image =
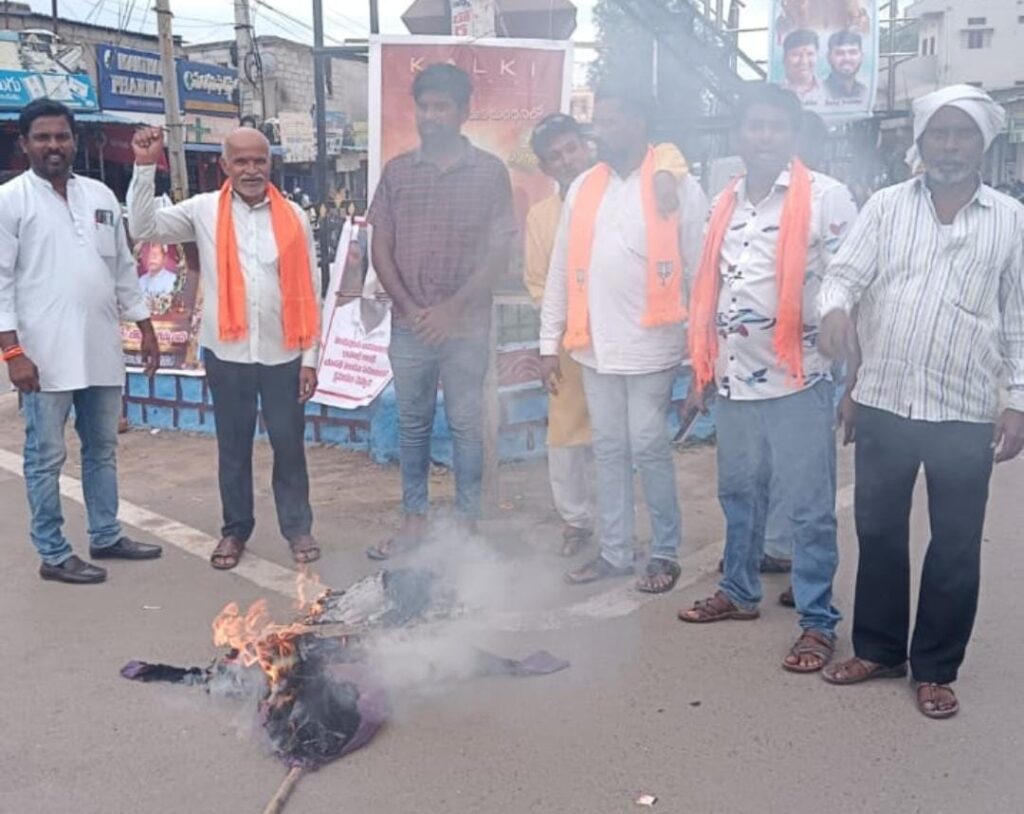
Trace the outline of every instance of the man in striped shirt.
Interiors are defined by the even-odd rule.
[[[920,711],[931,718],[946,718],[958,712],[958,702],[952,689],[972,630],[978,599],[981,538],[992,465],[1019,455],[1024,439],[1024,206],[981,183],[982,157],[1003,124],[1004,112],[986,94],[968,86],[952,86],[915,102],[915,141],[910,164],[923,163],[924,174],[880,192],[868,201],[851,233],[830,266],[817,300],[822,320],[820,348],[834,358],[848,355],[859,338],[863,358],[853,395],[856,405],[856,519],[860,550],[853,632],[855,657],[826,671],[825,678],[836,685],[906,675],[910,602],[909,517],[918,468],[925,466],[932,536],[923,570],[916,625],[908,650]],[[858,306],[856,329],[848,315]]]

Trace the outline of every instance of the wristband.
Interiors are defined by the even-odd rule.
[[[16,358],[24,355],[24,351],[20,345],[13,345],[3,351],[2,358],[4,362],[8,362]]]

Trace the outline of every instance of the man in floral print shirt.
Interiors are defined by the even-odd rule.
[[[771,483],[787,513],[794,540],[792,583],[802,634],[782,665],[795,672],[819,671],[831,657],[839,614],[832,604],[832,581],[837,565],[835,502],[834,388],[829,361],[818,352],[815,298],[827,265],[857,214],[853,197],[843,184],[809,169],[794,159],[801,119],[801,105],[793,93],[763,84],[750,90],[741,102],[736,136],[747,174],[718,197],[709,225],[704,262],[694,287],[691,332],[700,332],[701,291],[712,291],[708,306],[708,386],[692,388],[690,400],[702,403],[711,392],[717,391],[716,419],[720,501],[728,523],[723,576],[717,594],[680,613],[682,621],[697,622],[757,618],[762,592],[759,572]],[[802,263],[779,261],[779,246],[794,235],[806,236],[806,252],[787,250]],[[789,350],[778,333],[781,318],[793,326]],[[699,348],[691,338],[691,354],[700,379]],[[779,281],[795,272],[791,288]],[[792,292],[790,300],[780,297],[780,290]]]

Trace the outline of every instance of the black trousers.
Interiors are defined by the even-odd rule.
[[[221,533],[247,541],[255,526],[253,488],[252,457],[258,411],[261,410],[273,452],[272,486],[281,534],[288,539],[310,533],[312,526],[312,512],[309,501],[309,485],[304,442],[304,406],[298,402],[301,359],[281,365],[242,364],[222,361],[208,349],[204,349],[204,362],[213,401],[218,449],[218,476],[224,523]]]
[[[932,537],[924,561],[915,627],[908,654],[915,680],[948,684],[956,679],[972,630],[978,602],[981,540],[993,460],[993,425],[961,422],[926,422],[902,418],[889,412],[857,406],[855,513],[860,553],[856,587],[853,640],[856,656],[891,667],[907,660],[910,605],[909,520],[914,487],[920,467],[924,465]]]

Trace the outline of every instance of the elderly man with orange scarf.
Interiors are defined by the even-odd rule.
[[[321,555],[313,535],[304,441],[304,404],[315,393],[319,334],[319,279],[311,230],[302,210],[269,182],[270,144],[260,132],[249,127],[236,130],[225,139],[220,165],[228,179],[220,191],[195,196],[173,206],[158,209],[154,199],[155,165],[164,148],[161,130],[144,127],[132,139],[136,163],[128,198],[130,232],[136,241],[197,244],[204,301],[200,338],[208,382],[213,398],[218,448],[218,473],[223,515],[222,538],[211,555],[212,567],[223,570],[236,567],[255,526],[252,463],[257,416],[261,411],[274,454],[272,482],[280,529],[297,563],[311,562]]]
[[[667,218],[659,213],[655,186],[656,158],[648,137],[653,104],[640,94],[619,88],[601,90],[596,99],[594,123],[599,163],[574,181],[566,196],[544,291],[540,337],[543,379],[555,391],[560,377],[559,349],[563,346],[583,369],[583,385],[592,426],[598,496],[600,556],[565,577],[573,585],[634,573],[634,462],[641,476],[653,532],[650,561],[636,587],[645,592],[669,591],[678,580],[681,525],[673,458],[666,424],[672,389],[684,351],[684,273],[697,264],[707,200],[698,183],[687,174],[678,183],[679,209]]]
[[[809,169],[795,156],[803,109],[795,94],[773,85],[762,84],[749,88],[738,104],[737,138],[747,174],[734,179],[714,202],[691,302],[690,349],[694,380],[688,402],[702,407],[707,396],[717,389],[716,413],[719,497],[727,523],[724,573],[717,593],[678,614],[683,621],[694,623],[757,619],[762,590],[759,573],[770,494],[786,508],[794,542],[792,587],[802,633],[781,664],[786,670],[803,673],[820,671],[833,656],[839,612],[832,604],[832,583],[838,563],[835,508],[836,474],[834,387],[829,362],[818,352],[815,300],[824,271],[858,213],[852,196],[843,184]]]

